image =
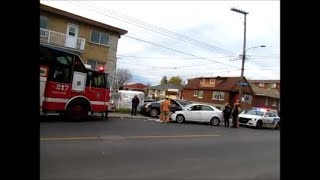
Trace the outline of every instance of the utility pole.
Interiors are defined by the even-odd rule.
[[[240,81],[239,85],[240,83],[239,96],[239,100],[241,104],[242,85],[243,87],[242,83],[243,83],[244,65],[246,56],[246,15],[250,13],[237,9],[233,8],[231,8],[231,11],[234,11],[238,13],[244,14],[244,33],[243,50],[242,59],[241,76]]]

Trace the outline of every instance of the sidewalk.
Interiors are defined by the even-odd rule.
[[[131,116],[131,114],[122,113],[110,112],[108,113],[108,117],[113,118],[124,118],[139,119],[157,119],[159,118],[155,118],[147,116],[146,116],[139,114],[136,115],[138,116]]]

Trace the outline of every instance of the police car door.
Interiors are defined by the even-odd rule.
[[[263,124],[271,124],[273,121],[273,117],[271,117],[271,113],[270,112],[266,112],[263,118]]]
[[[272,113],[270,113],[270,118],[271,116],[273,126],[275,127],[277,123],[280,119],[276,114]]]

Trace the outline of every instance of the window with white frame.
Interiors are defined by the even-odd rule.
[[[201,79],[200,82],[200,84],[205,84],[205,79]]]
[[[198,94],[198,98],[203,98],[203,91],[199,91]]]
[[[215,79],[210,79],[210,84],[215,84]]]
[[[252,104],[250,103],[252,103],[252,95],[248,94],[244,94],[244,103]]]
[[[268,97],[265,97],[265,105],[268,105],[269,104],[268,99]]]
[[[109,44],[109,36],[108,34],[93,30],[91,30],[90,42],[91,42],[99,44],[108,46]]]
[[[193,96],[197,97],[198,96],[198,92],[200,92],[196,90],[196,92],[195,90]]]
[[[217,100],[224,101],[224,92],[220,91],[213,91],[212,98],[212,100]]]
[[[261,87],[264,87],[264,83],[259,83],[260,88]]]
[[[87,60],[87,64],[90,65],[91,65],[91,69],[93,69],[97,70],[101,67],[105,68],[103,67],[105,67],[105,63],[100,62],[95,60]]]
[[[270,83],[270,88],[275,89],[276,89],[276,85],[278,85],[276,83],[272,83],[271,85]]]
[[[40,15],[40,28],[47,29],[48,29],[48,18],[46,16]]]

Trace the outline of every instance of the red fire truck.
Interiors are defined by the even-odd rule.
[[[40,110],[43,114],[58,113],[63,117],[75,120],[82,120],[87,118],[90,111],[92,115],[98,113],[104,118],[108,115],[108,103],[110,99],[110,90],[108,74],[104,72],[104,68],[102,66],[98,71],[86,67],[86,66],[82,61],[79,55],[62,49],[44,45],[40,45]]]

